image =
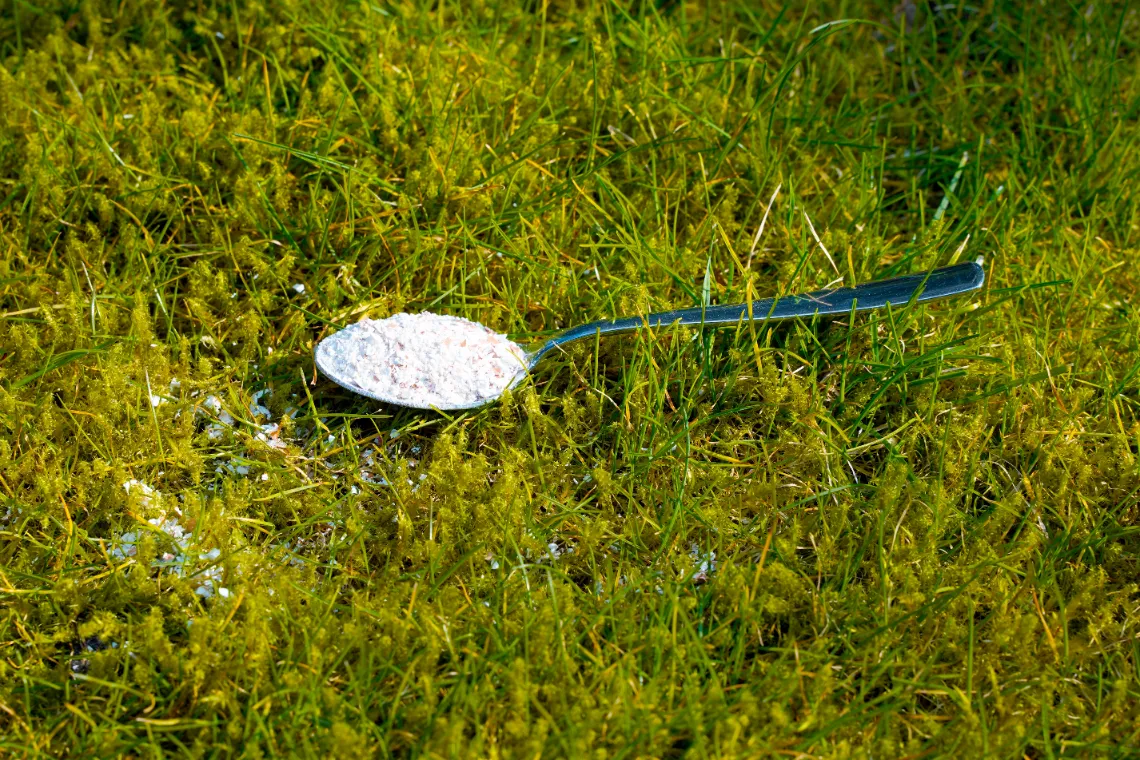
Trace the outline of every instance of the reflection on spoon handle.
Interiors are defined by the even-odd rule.
[[[550,340],[531,356],[532,363],[553,348],[581,338],[634,331],[644,327],[660,327],[674,324],[702,326],[736,324],[751,320],[761,322],[870,311],[888,306],[902,307],[913,299],[917,302],[926,302],[980,289],[984,282],[984,271],[979,261],[955,265],[926,272],[864,283],[850,288],[824,290],[778,298],[764,298],[751,303],[688,308],[635,317],[599,321],[570,329]]]

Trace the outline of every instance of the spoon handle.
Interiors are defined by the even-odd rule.
[[[532,361],[555,347],[586,337],[635,331],[644,327],[660,327],[674,324],[710,326],[741,323],[750,320],[761,322],[870,311],[890,305],[901,307],[912,301],[925,302],[974,291],[982,287],[985,273],[979,261],[954,265],[927,272],[868,282],[849,288],[826,290],[774,298],[759,299],[751,303],[688,308],[635,317],[599,321],[572,328],[551,339],[533,355]]]

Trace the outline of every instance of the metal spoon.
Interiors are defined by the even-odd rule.
[[[751,303],[688,308],[635,317],[597,321],[566,330],[525,355],[525,363],[507,387],[513,389],[547,353],[576,340],[601,335],[632,332],[645,327],[656,328],[675,324],[697,326],[736,325],[749,321],[764,322],[871,311],[889,306],[901,307],[912,301],[921,303],[979,290],[985,282],[981,257],[977,261],[950,266],[926,272],[864,283],[850,288],[823,290],[802,294],[756,300]],[[391,404],[407,406],[405,402],[377,395],[362,388],[348,377],[338,376],[336,369],[323,360],[321,347],[328,337],[315,348],[315,361],[321,372],[339,385],[358,394]],[[485,398],[473,403],[439,408],[453,410],[478,408],[492,402],[495,398]]]

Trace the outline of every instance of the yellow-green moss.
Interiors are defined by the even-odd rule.
[[[833,9],[758,3],[174,3],[11,3],[0,19],[0,755],[100,756],[751,757],[1124,757],[1137,745],[1140,494],[1136,290],[1137,15],[1126,5],[847,3]],[[906,271],[986,254],[987,290],[976,299],[873,316],[707,334],[671,329],[573,346],[493,407],[452,417],[375,406],[316,376],[311,346],[334,325],[406,309],[457,313],[528,340],[591,319],[699,304],[704,281],[718,304]],[[943,217],[933,220],[965,155],[964,169]],[[762,239],[753,236],[778,184]],[[804,222],[808,213],[838,275]]]

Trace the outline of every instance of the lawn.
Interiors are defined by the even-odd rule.
[[[684,2],[199,2],[10,0],[0,17],[0,755],[138,757],[1135,757],[1140,745],[1140,205],[1140,10],[1126,2]],[[475,319],[526,344],[587,321],[859,283],[981,257],[987,286],[969,297],[855,316],[705,330],[675,327],[574,344],[497,403],[470,413],[421,412],[370,402],[320,377],[311,354],[318,339],[361,318],[427,310]]]

